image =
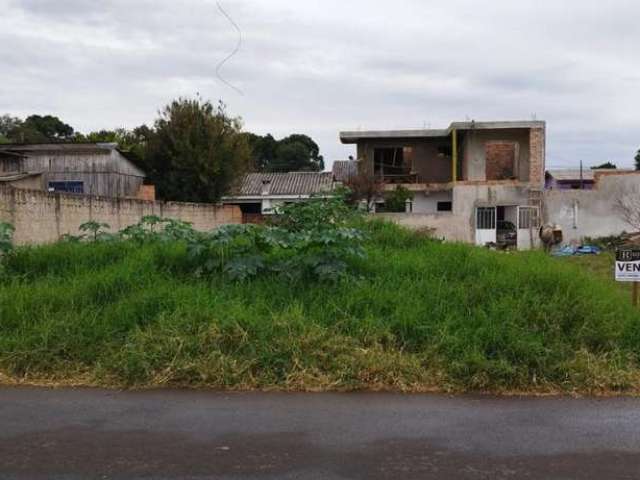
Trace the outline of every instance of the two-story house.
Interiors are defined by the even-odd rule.
[[[450,240],[472,242],[481,245],[492,243],[510,242],[522,249],[529,248],[537,241],[545,176],[545,121],[515,121],[481,122],[453,122],[447,129],[392,130],[388,131],[346,131],[339,134],[343,144],[355,144],[357,151],[357,169],[359,173],[374,176],[381,181],[387,194],[400,185],[413,193],[413,200],[409,202],[405,213],[383,214],[399,223],[415,227],[432,228],[436,236]]]

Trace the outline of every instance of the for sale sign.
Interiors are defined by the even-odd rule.
[[[620,249],[616,252],[615,275],[616,281],[636,282],[640,282],[640,249],[630,249]]]

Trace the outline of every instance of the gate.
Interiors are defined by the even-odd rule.
[[[477,207],[476,210],[476,236],[475,234],[476,245],[483,246],[489,243],[495,243],[497,234],[496,227],[496,207]]]

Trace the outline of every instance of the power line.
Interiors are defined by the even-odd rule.
[[[219,11],[223,14],[238,33],[238,37],[236,45],[232,52],[220,62],[218,64],[216,68],[216,75],[220,81],[241,95],[244,95],[243,91],[228,81],[220,75],[220,70],[225,63],[238,53],[241,47],[242,43],[242,32],[238,25],[234,21],[221,6],[220,2],[216,2]]]

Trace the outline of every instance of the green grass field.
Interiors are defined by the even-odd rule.
[[[185,266],[185,246],[177,242],[140,245],[131,242],[69,243],[18,249],[6,259],[0,290],[0,378],[6,382],[69,383],[121,387],[182,386],[236,389],[332,390],[365,389],[520,392],[638,393],[640,384],[640,314],[631,308],[627,291],[575,259],[550,258],[539,252],[507,254],[464,245],[439,243],[382,222],[368,225],[367,258],[355,261],[355,274],[336,283],[286,281],[274,276],[234,283],[219,275],[195,278]]]

